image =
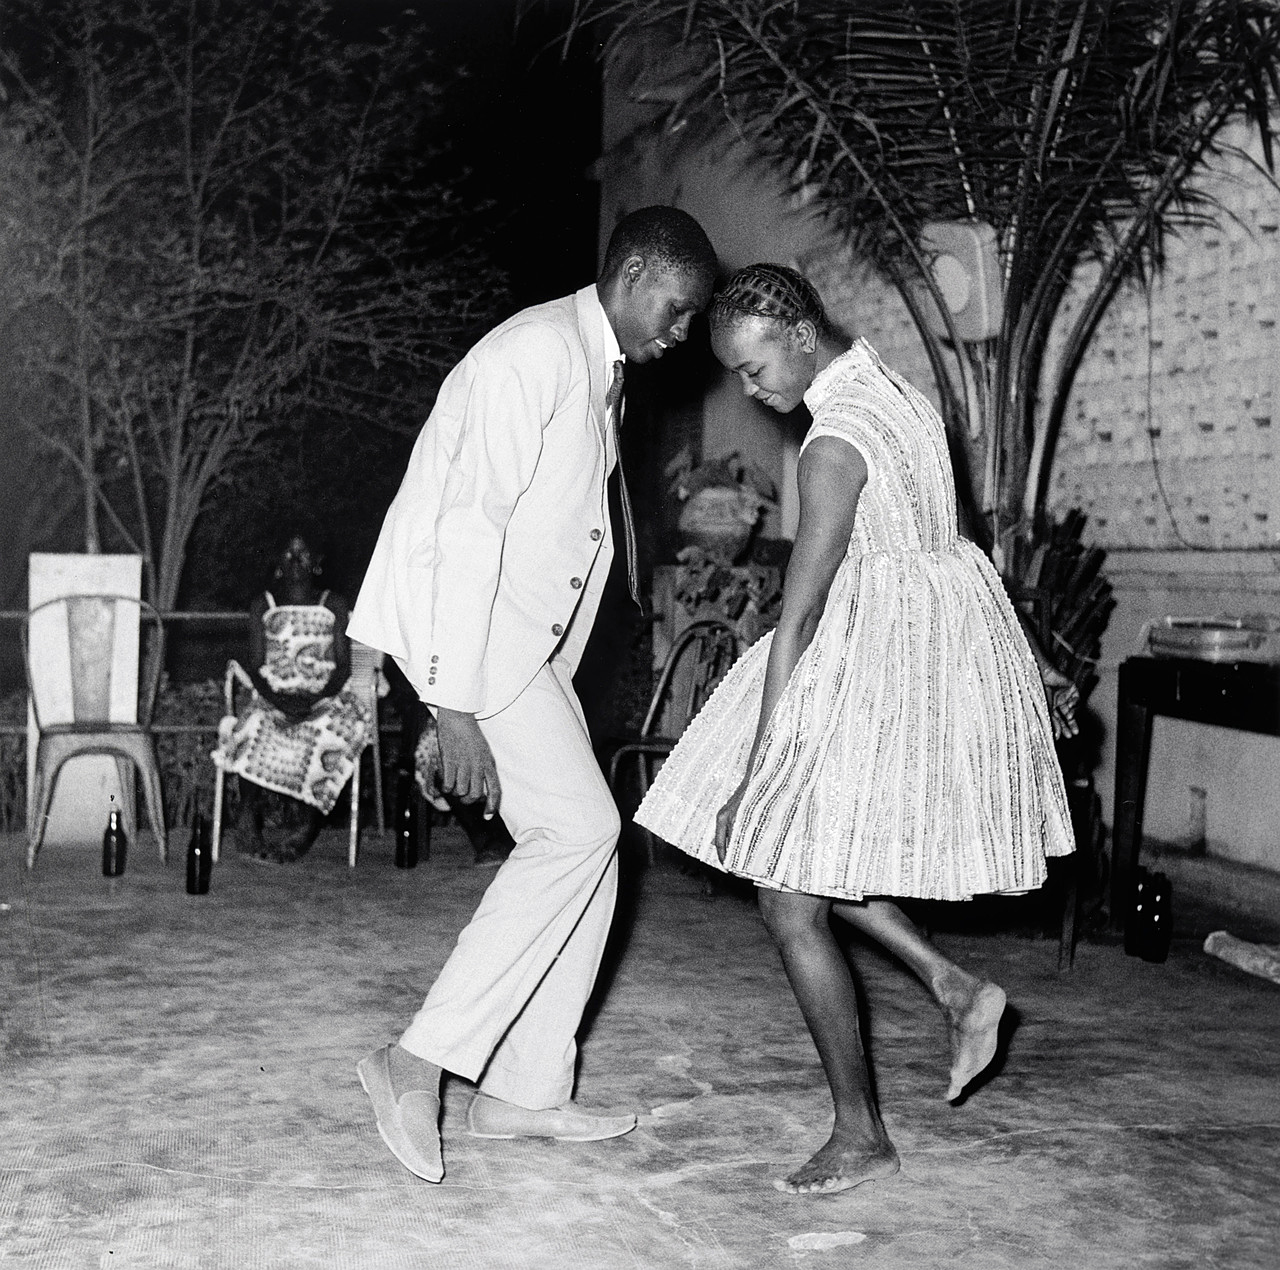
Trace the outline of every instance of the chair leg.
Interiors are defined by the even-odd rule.
[[[619,796],[619,774],[623,759],[634,758],[638,766],[638,781],[641,799],[647,794],[651,781],[649,770],[650,757],[641,749],[628,745],[619,748],[611,758],[608,775],[608,785],[616,802]],[[648,865],[654,865],[656,855],[653,834],[640,826],[636,826],[643,838]]]
[[[1076,945],[1079,902],[1079,887],[1080,865],[1078,850],[1068,860],[1064,866],[1068,873],[1064,890],[1058,961],[1058,971],[1073,969]]]
[[[650,758],[644,754],[637,755],[640,772],[640,794],[642,802],[647,794],[651,783],[650,774]],[[645,840],[647,862],[650,867],[654,866],[656,855],[654,841],[654,835],[649,830],[642,828]]]
[[[113,757],[121,793],[120,811],[124,830],[130,841],[136,841],[138,825],[136,813],[136,786],[134,782],[134,763],[131,756],[114,750]]]
[[[616,803],[618,797],[617,780],[621,759],[630,751],[625,748],[620,748],[611,756],[607,780],[608,785]]]
[[[374,780],[376,819],[377,830],[379,837],[384,837],[386,832],[381,748],[375,712],[375,721],[371,743]]]
[[[150,762],[139,763],[138,767],[144,783],[144,795],[153,833],[157,840],[161,862],[167,863],[167,829],[164,812],[162,792],[158,768],[152,753]]]
[[[43,840],[61,761],[56,762],[49,771],[45,769],[44,757],[38,749],[35,767],[35,785],[29,817],[30,823],[27,868],[33,868],[37,854]]]
[[[43,837],[43,827],[39,809],[43,802],[43,788],[45,783],[38,762],[34,774],[30,803],[27,809],[27,835],[28,839],[27,870],[33,869],[37,852]]]
[[[212,818],[211,845],[211,863],[217,863],[219,858],[220,845],[224,799],[224,788],[225,774],[221,765],[215,765],[215,772],[214,796]]]
[[[360,780],[360,765],[358,760],[354,767],[351,780],[350,797],[351,802],[350,817],[348,861],[349,868],[355,869],[357,854]]]
[[[437,813],[430,802],[423,798],[416,785],[412,794],[417,811],[416,825],[418,856],[420,862],[429,858],[434,820]]]
[[[1096,836],[1095,822],[1099,805],[1092,778],[1071,781],[1067,790],[1070,815],[1076,850],[1060,864],[1065,877],[1059,946],[1058,967],[1060,971],[1073,969],[1083,889],[1091,875]]]

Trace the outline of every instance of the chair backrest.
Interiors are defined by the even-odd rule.
[[[24,663],[37,728],[44,722],[68,722],[87,727],[112,722],[113,688],[116,675],[130,665],[137,665],[136,721],[149,726],[163,662],[162,622],[155,608],[134,596],[95,593],[60,596],[37,605],[28,612],[22,628]],[[33,637],[42,649],[51,650],[56,667],[60,644],[65,647],[70,678],[70,692],[60,691],[61,675],[34,666],[31,653]],[[143,639],[144,630],[152,633],[149,641]]]
[[[648,738],[657,735],[672,739],[678,738],[691,719],[697,714],[740,654],[740,642],[737,633],[728,623],[714,619],[704,619],[691,624],[678,635],[659,674],[647,713],[641,728],[641,737]]]

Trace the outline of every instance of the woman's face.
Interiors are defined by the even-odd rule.
[[[779,319],[747,316],[712,332],[711,343],[714,354],[726,368],[738,375],[745,393],[780,413],[788,413],[798,406],[816,373],[817,330],[808,320],[789,326]]]
[[[295,535],[287,544],[281,556],[277,570],[278,575],[294,574],[300,576],[311,576],[317,563],[317,558],[304,538]]]

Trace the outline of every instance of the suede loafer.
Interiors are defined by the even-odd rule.
[[[468,1110],[468,1131],[472,1137],[494,1139],[509,1139],[521,1137],[540,1137],[569,1142],[597,1141],[622,1136],[636,1128],[637,1120],[635,1114],[601,1115],[587,1111],[571,1101],[554,1108],[531,1110],[480,1093],[475,1096]]]
[[[359,1078],[373,1105],[380,1135],[395,1157],[414,1175],[428,1182],[439,1183],[444,1176],[439,1129],[440,1099],[437,1092],[429,1090],[408,1090],[397,1098],[390,1073],[389,1054],[392,1047],[387,1045],[372,1052],[356,1066]]]

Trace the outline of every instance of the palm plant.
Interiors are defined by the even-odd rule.
[[[1102,316],[1123,284],[1148,282],[1162,264],[1167,240],[1181,225],[1213,220],[1219,211],[1201,179],[1230,122],[1251,118],[1261,136],[1266,169],[1274,169],[1269,113],[1280,92],[1280,9],[1267,0],[574,0],[569,33],[597,24],[609,33],[599,44],[607,56],[646,45],[634,97],[668,103],[660,128],[695,121],[703,137],[728,129],[816,201],[858,252],[897,286],[912,314],[934,371],[945,418],[973,476],[968,494],[998,563],[1017,574],[1046,530],[1045,503],[1056,444],[1077,370]],[[921,230],[934,221],[983,221],[996,231],[1003,313],[995,335],[977,342],[961,342],[931,269]],[[1056,357],[1045,355],[1064,297],[1073,283],[1079,292]],[[944,318],[945,334],[930,324],[934,304]]]

